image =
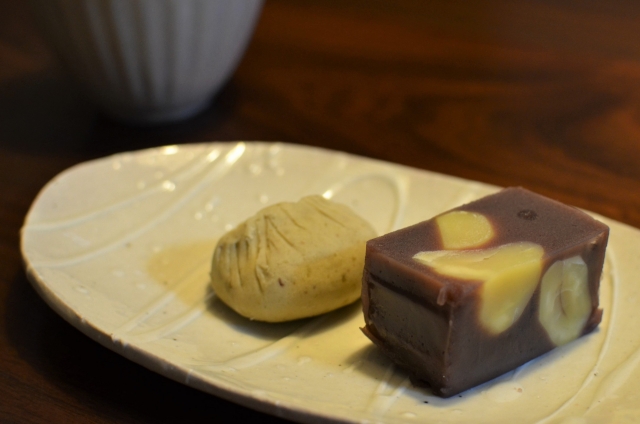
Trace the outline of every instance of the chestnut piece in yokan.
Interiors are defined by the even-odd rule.
[[[599,324],[602,314],[599,304],[598,292],[609,231],[607,226],[579,210],[520,188],[508,188],[420,223],[371,240],[367,243],[362,292],[365,326],[362,330],[385,354],[408,371],[415,382],[428,384],[437,395],[448,397],[494,378],[544,353],[590,332]]]

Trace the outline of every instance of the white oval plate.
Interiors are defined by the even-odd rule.
[[[208,287],[209,260],[218,237],[265,205],[317,193],[352,206],[382,233],[426,219],[437,213],[495,191],[496,187],[340,153],[295,145],[239,142],[173,146],[122,154],[74,166],[53,179],[38,196],[29,213],[22,232],[22,249],[30,281],[49,305],[73,325],[107,347],[140,364],[177,381],[264,412],[303,422],[378,422],[393,423],[430,422],[520,423],[533,422],[636,422],[640,417],[640,337],[635,324],[639,321],[640,231],[601,217],[612,228],[601,293],[605,316],[598,331],[529,363],[497,379],[450,399],[440,399],[409,384],[406,374],[387,361],[360,332],[363,321],[359,303],[314,319],[275,325],[252,322],[236,315],[216,299]]]

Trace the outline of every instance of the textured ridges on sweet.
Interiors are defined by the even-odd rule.
[[[297,202],[283,202],[266,207],[221,237],[214,251],[211,269],[211,285],[217,296],[226,304],[240,314],[251,319],[269,322],[283,322],[322,314],[356,301],[360,295],[360,283],[366,241],[375,235],[375,230],[362,218],[345,205],[330,201],[320,196],[305,196]]]

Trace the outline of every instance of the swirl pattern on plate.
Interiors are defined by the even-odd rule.
[[[143,365],[180,382],[266,412],[300,421],[408,423],[429,420],[436,422],[560,422],[578,417],[599,417],[607,404],[626,414],[636,414],[630,389],[639,387],[640,341],[625,320],[640,314],[630,303],[639,294],[629,281],[635,275],[640,232],[609,220],[612,231],[602,294],[605,316],[599,331],[458,397],[444,400],[409,384],[406,374],[383,358],[359,331],[363,323],[359,305],[352,305],[318,318],[279,324],[256,323],[237,316],[219,301],[209,288],[208,274],[211,254],[219,236],[266,205],[317,193],[351,206],[381,233],[421,221],[450,208],[495,191],[497,187],[336,152],[288,144],[239,142],[173,146],[123,154],[82,164],[62,173],[45,187],[32,206],[22,232],[22,248],[31,281],[46,301],[73,325],[106,346]]]

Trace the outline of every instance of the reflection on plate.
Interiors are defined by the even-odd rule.
[[[222,304],[207,287],[210,255],[218,237],[265,205],[317,193],[352,206],[381,233],[426,219],[437,213],[495,191],[495,187],[336,152],[284,144],[250,143],[214,143],[167,147],[124,154],[82,164],[59,175],[43,189],[29,212],[22,234],[22,248],[30,279],[43,298],[72,324],[107,347],[159,373],[193,387],[272,414],[304,422],[459,422],[492,423],[559,422],[570,423],[639,421],[640,417],[640,338],[635,326],[639,319],[640,231],[606,219],[612,230],[601,294],[605,315],[599,330],[497,379],[450,399],[443,400],[411,385],[405,374],[383,358],[360,332],[363,322],[359,304],[316,318],[276,325],[253,322],[236,315]]]

